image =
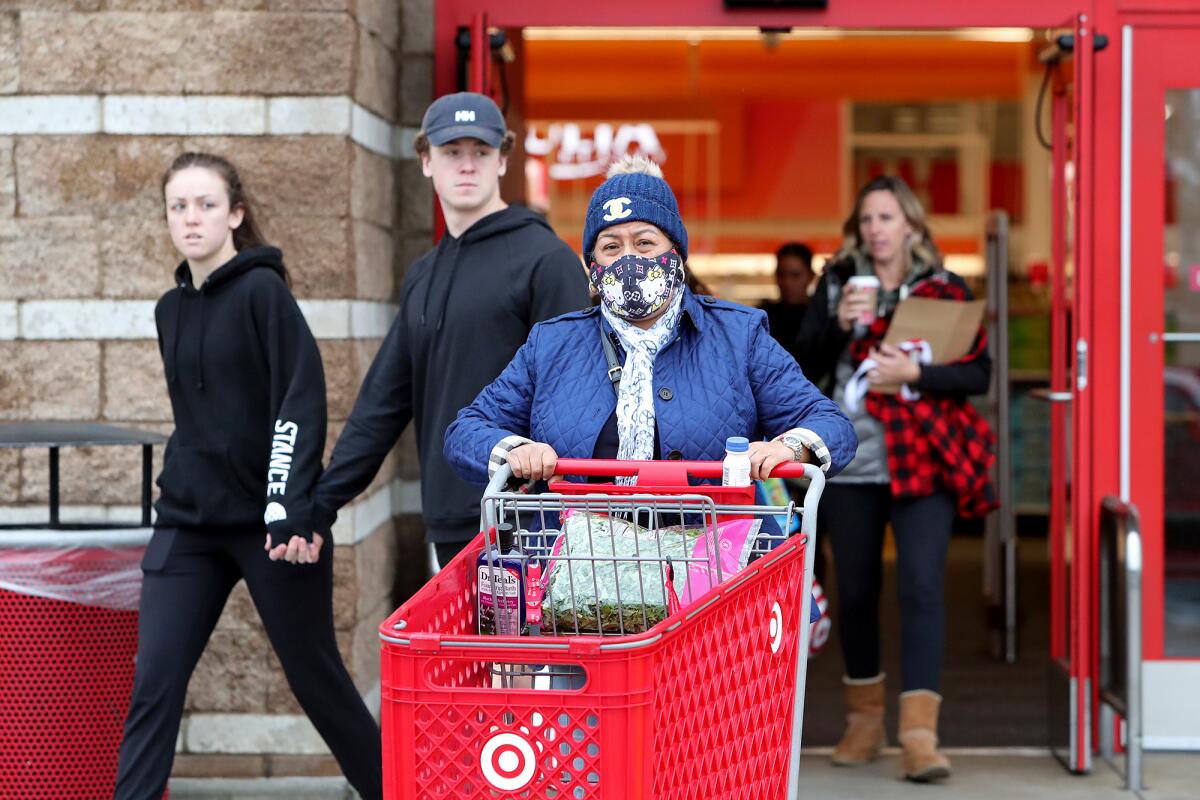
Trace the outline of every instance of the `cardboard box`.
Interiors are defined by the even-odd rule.
[[[917,297],[909,297],[898,304],[883,343],[897,345],[909,339],[923,339],[930,344],[933,364],[945,364],[958,361],[969,353],[983,319],[986,304],[985,300],[963,301]],[[871,391],[886,394],[897,394],[900,388],[897,384],[880,384],[871,387]]]
[[[969,353],[983,319],[986,300],[964,301],[918,297],[909,297],[898,304],[888,331],[883,340],[885,344],[897,345],[906,340],[917,338],[924,339],[931,345],[933,365],[957,362]]]

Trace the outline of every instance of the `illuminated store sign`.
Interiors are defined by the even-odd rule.
[[[603,174],[609,164],[627,154],[642,154],[660,164],[666,161],[667,155],[654,128],[649,123],[623,124],[615,127],[608,123],[596,123],[589,136],[585,136],[579,123],[552,123],[547,126],[545,136],[539,134],[538,123],[530,123],[525,142],[525,150],[528,156],[546,158],[549,176],[553,180],[575,180]]]

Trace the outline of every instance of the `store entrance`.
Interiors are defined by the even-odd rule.
[[[504,45],[492,65],[492,84],[524,127],[520,187],[524,202],[545,213],[558,234],[578,248],[586,202],[611,159],[624,153],[643,152],[662,164],[689,227],[692,272],[718,296],[751,305],[778,299],[775,251],[786,242],[800,242],[813,250],[817,269],[842,245],[841,227],[858,187],[879,174],[899,174],[913,187],[926,209],[947,266],[967,278],[978,297],[988,296],[988,228],[995,211],[1005,216],[1004,263],[991,264],[992,276],[1007,305],[1008,362],[996,371],[996,385],[1005,382],[1012,458],[1023,465],[1010,491],[1011,532],[1026,539],[1005,564],[1002,549],[990,548],[982,525],[960,524],[951,546],[947,588],[948,625],[943,737],[948,746],[1045,746],[1050,599],[1047,542],[1050,409],[1028,393],[1049,385],[1050,229],[1049,152],[1038,143],[1034,122],[1043,69],[1036,56],[1045,43],[1030,29],[895,32],[822,30],[531,28],[504,31]],[[810,667],[805,745],[832,746],[842,732],[841,661],[836,636]],[[900,647],[893,550],[888,547],[884,593],[884,666],[898,691]],[[995,606],[997,581],[1004,582],[1014,616]],[[827,568],[826,587],[836,609],[837,588]]]
[[[501,101],[524,144],[505,193],[545,212],[561,236],[578,246],[583,208],[606,158],[643,149],[657,156],[678,196],[692,239],[691,267],[718,294],[751,305],[774,294],[772,251],[783,241],[801,240],[817,251],[817,266],[841,245],[841,224],[857,187],[874,174],[898,173],[917,189],[948,267],[963,275],[981,297],[990,277],[994,312],[1003,298],[1007,350],[997,364],[994,396],[978,401],[993,417],[1008,420],[1003,519],[988,532],[961,525],[952,549],[948,590],[951,644],[973,654],[961,668],[949,653],[943,725],[953,745],[1071,745],[1071,769],[1086,769],[1091,684],[1078,649],[1090,646],[1091,498],[1096,472],[1079,459],[1092,446],[1090,405],[1049,405],[1034,395],[1055,395],[1052,378],[1077,367],[1061,342],[1090,326],[1091,222],[1080,188],[1091,167],[1073,141],[1069,161],[1052,164],[1050,94],[1040,90],[1046,72],[1037,54],[1088,28],[1087,17],[1065,0],[969,7],[937,0],[914,10],[871,0],[816,12],[764,11],[748,15],[672,1],[644,8],[620,3],[594,14],[543,2],[495,9],[475,0],[449,0],[437,6],[435,85],[439,93],[466,87],[487,90]],[[1005,726],[975,724],[999,707],[1015,710],[1014,736],[991,736]],[[1090,105],[1067,122],[1072,137],[1093,135]],[[810,681],[810,697],[840,695],[835,663],[829,687]],[[987,238],[995,230],[999,211],[1008,231],[997,249]],[[1066,251],[1055,251],[1054,226],[1065,232]],[[590,27],[601,20],[624,26],[633,20],[647,27]],[[806,745],[829,743],[810,726]],[[1054,653],[1064,636],[1072,645],[1067,658]],[[989,668],[1014,677],[1011,690]],[[889,640],[884,652],[894,658],[898,644]],[[987,253],[1005,254],[989,268]],[[994,697],[978,687],[1002,687]]]

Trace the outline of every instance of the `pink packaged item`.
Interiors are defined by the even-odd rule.
[[[717,548],[714,554],[710,545],[711,537],[703,535],[696,536],[691,554],[693,558],[707,560],[707,565],[693,561],[689,565],[687,581],[681,604],[685,607],[702,596],[718,583],[718,573],[723,581],[745,568],[748,563],[752,548],[761,527],[761,519],[740,519],[717,524]],[[717,568],[718,562],[720,567],[719,574]]]

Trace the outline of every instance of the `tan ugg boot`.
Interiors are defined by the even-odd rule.
[[[881,674],[870,679],[851,679],[844,676],[847,709],[847,727],[844,736],[835,748],[831,758],[832,764],[840,766],[855,766],[867,763],[875,759],[886,742],[884,723],[885,695],[884,687],[885,675]]]
[[[900,708],[899,741],[902,747],[901,764],[905,779],[920,782],[926,782],[946,778],[951,774],[950,761],[937,750],[938,743],[937,726],[941,696],[929,690],[915,690],[901,693]]]

